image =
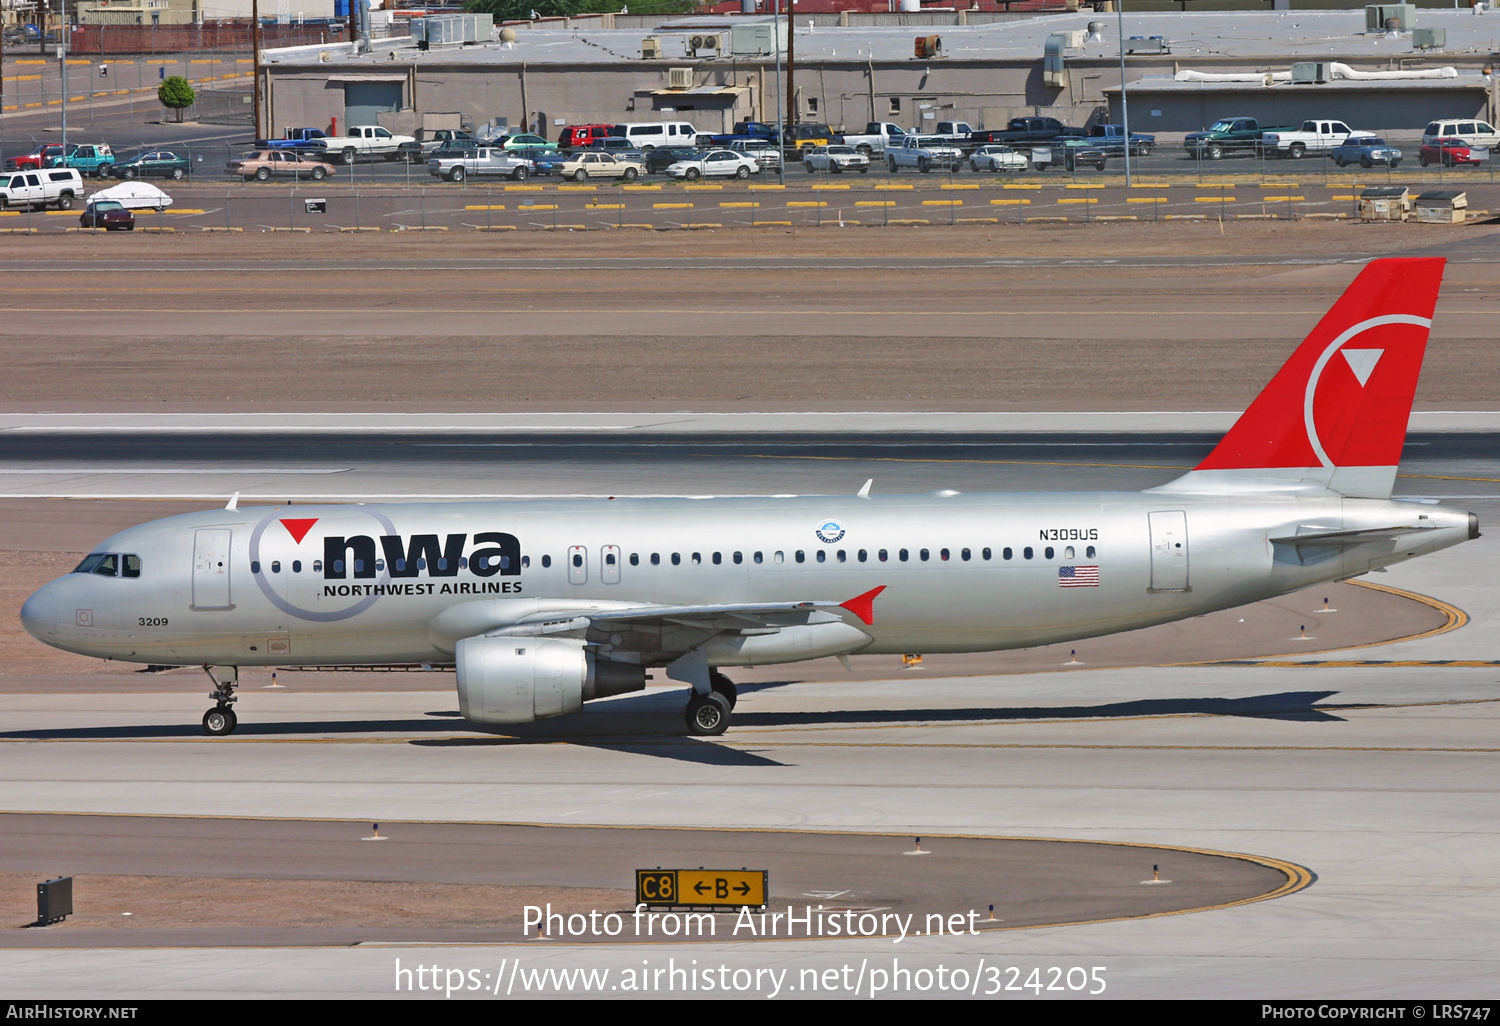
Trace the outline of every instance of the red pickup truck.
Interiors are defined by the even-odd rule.
[[[64,149],[62,143],[48,143],[40,145],[34,152],[9,158],[5,162],[5,169],[9,171],[18,170],[37,170],[46,165],[48,161],[63,157]]]

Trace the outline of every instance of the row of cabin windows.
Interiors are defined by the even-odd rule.
[[[116,560],[114,555],[98,555],[99,564],[89,564],[97,556],[91,556],[74,572],[92,572],[116,576],[115,563],[101,561]],[[139,576],[139,558],[127,555],[124,576]],[[976,554],[971,547],[957,550],[958,561],[973,561]],[[896,550],[895,559],[903,563],[911,560],[913,551],[903,548]],[[916,549],[917,561],[932,561],[934,554],[932,549]],[[955,557],[951,549],[943,548],[936,551],[937,561],[950,561]],[[816,563],[828,563],[830,550],[814,550],[813,556]],[[991,547],[978,549],[978,558],[983,561],[993,560],[995,552]],[[1027,561],[1036,558],[1036,550],[1028,545],[1020,550],[1020,558]],[[833,550],[833,561],[839,563],[849,562],[848,550]],[[1006,547],[999,550],[1000,560],[1009,561],[1016,557],[1015,549]],[[888,562],[891,558],[890,550],[878,549],[873,556],[877,562]],[[855,561],[863,563],[871,559],[870,550],[860,549],[854,553]],[[1060,557],[1066,560],[1077,558],[1075,546],[1064,546]],[[1057,549],[1047,545],[1042,551],[1042,558],[1049,560],[1057,558]],[[708,558],[712,565],[723,565],[724,553],[714,551]],[[792,561],[799,564],[807,562],[806,550],[795,550]],[[575,569],[584,567],[583,553],[573,553],[571,561]],[[674,552],[667,556],[671,565],[677,566],[683,563],[683,554]],[[661,553],[651,553],[647,558],[651,566],[659,566],[663,562]],[[692,566],[704,563],[703,553],[693,552],[688,558]],[[732,564],[744,564],[745,553],[737,551],[730,554]],[[757,551],[751,554],[751,561],[757,565],[765,562],[765,553]],[[777,564],[785,563],[785,552],[774,551],[770,561]],[[332,570],[338,574],[345,573],[345,560],[333,561]],[[496,561],[502,570],[510,568],[510,557],[501,555]],[[640,566],[642,557],[640,553],[630,553],[629,565]],[[1084,558],[1097,559],[1096,546],[1085,547]],[[282,573],[281,561],[271,561],[269,568],[272,574]],[[354,559],[353,571],[358,574],[365,570],[364,560]],[[302,573],[302,560],[293,560],[290,568],[292,573]],[[434,563],[438,570],[448,570],[448,559],[440,558]],[[542,555],[539,564],[544,568],[551,568],[551,555]],[[478,565],[482,570],[490,567],[489,557],[480,556]],[[394,564],[396,571],[406,570],[406,559],[397,559]],[[323,561],[312,561],[312,572],[323,572]],[[523,569],[531,567],[530,556],[522,556],[519,563]],[[615,554],[607,553],[604,558],[607,565],[615,566]],[[377,572],[385,570],[385,560],[377,559],[374,566]],[[252,560],[251,573],[260,573],[262,564]],[[460,557],[458,563],[460,570],[468,567],[468,558]],[[427,559],[418,558],[418,569],[427,570]]]
[[[974,561],[977,552],[970,548],[960,548],[956,553],[958,561]],[[846,549],[832,550],[832,560],[839,563],[849,562],[850,554]],[[941,548],[935,554],[938,561],[951,561],[956,554],[949,548]],[[820,549],[813,552],[814,562],[824,563],[830,560],[830,550]],[[933,550],[923,548],[916,550],[917,561],[931,561],[934,556]],[[871,559],[870,550],[860,549],[853,553],[854,561],[864,563]],[[912,559],[912,550],[901,548],[894,553],[897,561],[906,562]],[[985,561],[993,560],[995,552],[991,547],[978,549],[978,558]],[[892,558],[890,550],[880,549],[873,554],[876,561],[887,562]],[[1064,546],[1061,559],[1077,559],[1075,546]],[[1042,551],[1042,558],[1050,560],[1058,557],[1056,548],[1048,545]],[[1015,549],[1004,547],[999,553],[1002,560],[1009,561],[1016,557]],[[1021,549],[1021,559],[1028,560],[1036,558],[1036,550],[1029,546]],[[807,562],[807,552],[797,549],[793,554],[793,561],[799,564]],[[713,551],[708,559],[714,566],[723,564],[723,553]],[[704,563],[703,554],[694,551],[688,558],[692,566]],[[785,563],[785,552],[776,551],[771,554],[771,563]],[[765,553],[757,551],[751,554],[751,561],[757,565],[765,562]],[[668,556],[672,566],[682,565],[683,555],[675,552]],[[744,553],[736,551],[730,554],[732,564],[743,564]],[[661,553],[651,553],[648,558],[651,566],[661,565]],[[583,554],[575,553],[572,557],[573,567],[583,567]],[[1097,549],[1091,545],[1085,548],[1085,558],[1096,559]],[[630,566],[640,566],[641,555],[633,552],[629,557]],[[614,556],[607,553],[605,560],[607,565],[613,565]]]
[[[479,556],[475,565],[481,570],[496,566],[503,570],[510,569],[511,561],[509,556],[492,557]],[[345,560],[340,559],[332,561],[332,571],[337,574],[344,574],[346,567]],[[351,562],[354,573],[362,573],[365,568],[365,560],[356,559]],[[435,568],[441,571],[449,569],[449,560],[441,557],[434,562]],[[278,560],[269,563],[270,573],[277,574],[282,573],[282,563]],[[394,561],[393,568],[398,571],[406,571],[407,560],[402,558]],[[290,568],[292,573],[302,573],[303,564],[301,560],[293,560]],[[313,560],[312,571],[319,574],[323,571],[323,560]],[[385,559],[376,559],[374,565],[377,572],[385,571],[386,563]],[[428,569],[428,560],[423,556],[417,560],[418,570]],[[261,573],[261,561],[251,561],[251,573]],[[469,567],[468,557],[460,557],[457,564],[461,570]],[[521,556],[520,563],[522,569],[530,567],[530,556]],[[543,567],[551,567],[551,557],[543,555],[540,562]]]

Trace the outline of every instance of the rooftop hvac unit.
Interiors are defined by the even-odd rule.
[[[1372,32],[1380,32],[1385,30],[1388,20],[1395,18],[1397,31],[1407,32],[1412,31],[1416,23],[1416,9],[1413,4],[1401,3],[1399,4],[1379,4],[1366,6],[1366,30]]]
[[[1044,85],[1048,87],[1062,88],[1068,85],[1065,67],[1065,57],[1066,41],[1062,34],[1055,33],[1048,36],[1044,45]]]
[[[726,40],[722,35],[716,34],[691,35],[687,41],[689,50],[695,53],[701,50],[712,50],[716,52],[728,48],[725,46]]]
[[[1411,33],[1413,49],[1444,49],[1446,45],[1446,28],[1416,28]]]
[[[1125,41],[1125,50],[1126,54],[1145,53],[1170,53],[1170,41],[1164,36],[1157,35],[1148,37],[1136,36],[1128,37]]]
[[[779,22],[775,25],[762,22],[733,25],[731,31],[731,52],[736,55],[769,55],[776,51],[778,35],[781,50],[785,50],[787,41],[787,26],[785,22]]]
[[[1083,47],[1089,34],[1086,29],[1077,29],[1075,30],[1063,30],[1052,34],[1062,37],[1064,41],[1064,45],[1069,48],[1079,48]]]
[[[1291,71],[1291,81],[1295,84],[1323,84],[1329,81],[1331,77],[1329,62],[1294,62]]]
[[[654,37],[644,37],[641,42],[641,55],[643,59],[660,59],[662,55],[660,38]]]
[[[920,59],[933,58],[941,55],[941,37],[936,35],[916,37],[914,43],[914,56]]]
[[[694,69],[686,67],[673,67],[668,70],[669,88],[676,89],[691,89],[694,81]]]

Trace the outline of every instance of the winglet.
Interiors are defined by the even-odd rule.
[[[873,484],[873,479],[868,479],[857,493],[858,498],[869,499],[870,497],[870,490]]]
[[[229,500],[225,508],[227,510],[237,510],[237,506],[240,494],[240,491],[235,491]]]
[[[883,585],[841,603],[840,607],[848,610],[853,613],[866,625],[873,625],[873,600],[887,588]]]

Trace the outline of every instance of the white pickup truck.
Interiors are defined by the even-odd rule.
[[[1327,153],[1341,145],[1352,135],[1368,135],[1374,133],[1362,132],[1351,129],[1343,121],[1325,120],[1310,120],[1303,122],[1300,130],[1267,132],[1262,135],[1262,148],[1266,154],[1296,159],[1310,153]]]
[[[79,170],[72,168],[45,168],[0,174],[0,209],[11,207],[23,207],[37,209],[53,206],[60,210],[71,209],[76,201],[81,200],[86,193]]]
[[[502,149],[481,147],[477,148],[446,149],[438,150],[428,162],[429,173],[433,176],[455,182],[461,182],[470,177],[506,177],[516,181],[526,181],[532,168],[531,161]]]
[[[414,136],[394,135],[388,130],[379,126],[355,126],[349,128],[346,135],[327,137],[323,140],[325,157],[331,163],[353,164],[357,161],[371,161],[376,160],[395,161],[403,158],[402,144],[416,144]]]
[[[856,134],[843,133],[843,143],[868,156],[882,153],[889,148],[901,146],[907,135],[906,131],[893,123],[872,122],[867,125],[864,133]]]
[[[925,173],[933,169],[955,169],[963,160],[963,153],[960,148],[937,136],[908,135],[902,146],[886,150],[886,162],[892,174],[902,167],[909,167]]]

